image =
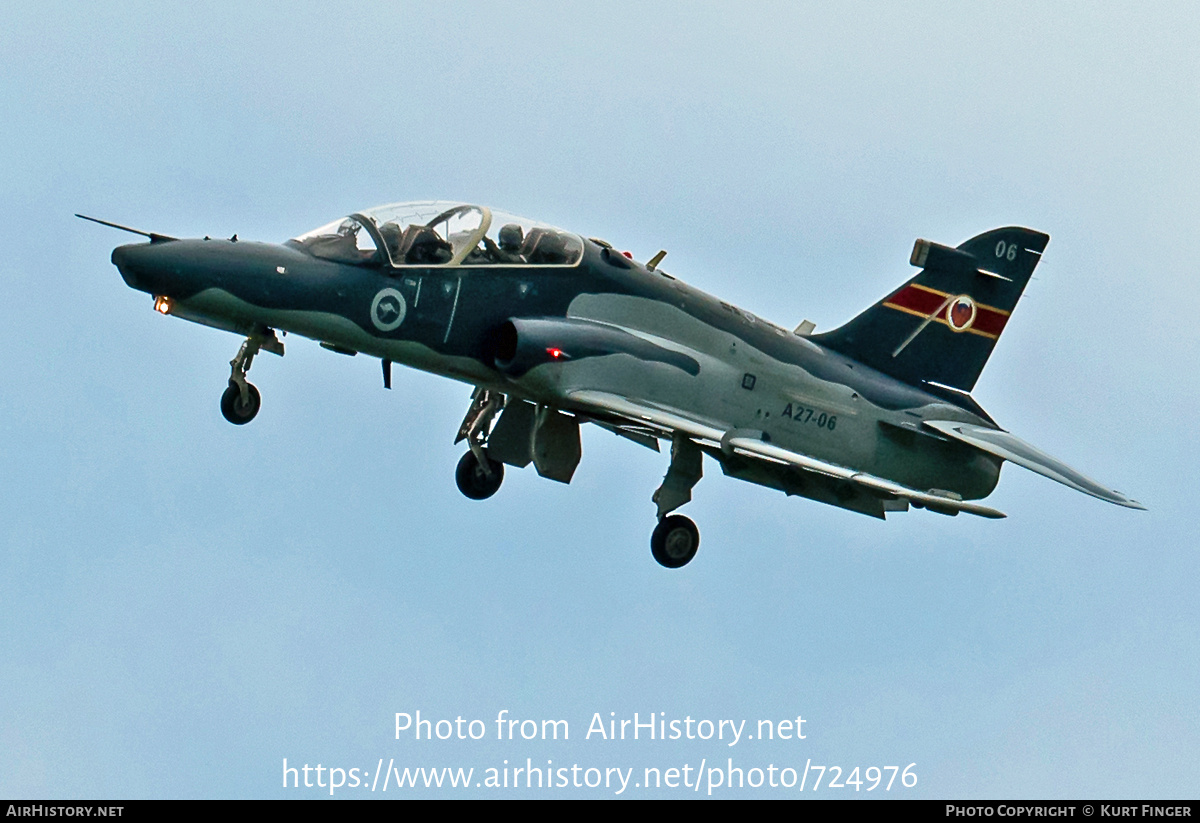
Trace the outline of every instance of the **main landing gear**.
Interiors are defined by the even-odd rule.
[[[685,516],[669,513],[691,500],[691,490],[702,477],[702,453],[699,447],[684,434],[676,433],[672,442],[670,466],[661,486],[656,490],[652,498],[657,505],[659,522],[651,535],[651,551],[655,560],[666,568],[679,568],[690,562],[697,552],[699,544],[699,531],[694,522]]]
[[[283,344],[270,328],[247,336],[234,359],[230,361],[231,371],[228,386],[222,395],[220,405],[222,413],[226,420],[235,425],[243,425],[254,419],[261,406],[261,395],[258,389],[247,381],[246,377],[255,355],[263,349],[282,356],[284,352]]]
[[[671,569],[683,567],[695,556],[699,543],[699,532],[694,522],[686,516],[676,514],[665,517],[658,524],[651,535],[651,548],[654,559],[663,566]]]
[[[467,497],[474,500],[481,500],[489,498],[497,492],[502,484],[504,473],[503,464],[490,458],[484,453],[485,463],[481,463],[473,452],[467,451],[459,461],[456,471],[456,480],[459,490]]]
[[[575,418],[521,400],[507,398],[500,392],[480,387],[475,389],[470,407],[461,425],[455,442],[466,441],[469,450],[459,460],[455,474],[458,488],[468,499],[479,500],[490,498],[498,491],[503,481],[505,463],[522,467],[532,461],[542,476],[568,483],[579,460],[578,424]],[[691,490],[702,477],[702,449],[685,434],[676,432],[672,441],[670,466],[662,483],[652,497],[657,507],[658,523],[651,536],[651,552],[655,560],[664,567],[674,569],[684,566],[695,557],[700,543],[699,529],[690,518],[672,512],[691,500]],[[493,422],[503,409],[503,414],[493,430]]]
[[[504,405],[504,396],[492,390],[477,388],[472,398],[472,403],[464,419],[455,442],[466,440],[469,450],[459,461],[456,471],[456,480],[459,490],[467,497],[473,500],[487,499],[496,493],[502,484],[504,473],[503,464],[488,456],[485,447],[492,420]]]

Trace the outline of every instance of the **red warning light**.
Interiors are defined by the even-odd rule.
[[[621,254],[625,257],[631,260],[633,259],[633,254],[629,251],[622,251]]]
[[[553,359],[557,360],[562,358],[564,354],[562,350],[556,347],[551,347],[546,350],[548,355]]]

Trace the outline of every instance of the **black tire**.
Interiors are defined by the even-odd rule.
[[[261,407],[261,396],[257,388],[252,384],[247,383],[248,395],[247,401],[243,402],[240,390],[236,383],[231,382],[221,397],[221,412],[227,421],[236,425],[243,425],[254,419]]]
[[[699,531],[693,521],[683,515],[672,515],[661,520],[654,530],[651,537],[651,549],[655,560],[663,566],[669,568],[680,568],[692,560],[696,554],[699,544]]]
[[[468,451],[459,461],[456,471],[456,480],[459,490],[467,497],[474,500],[481,500],[489,498],[496,493],[502,484],[504,473],[503,464],[490,458],[485,455],[491,474],[490,478],[485,472],[473,453]]]

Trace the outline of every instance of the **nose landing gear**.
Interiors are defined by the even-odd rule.
[[[261,395],[258,389],[247,381],[246,377],[255,355],[263,349],[281,356],[284,354],[284,346],[272,329],[264,329],[248,336],[243,342],[235,358],[230,361],[231,371],[228,386],[222,395],[220,405],[222,413],[226,420],[235,425],[243,425],[254,419],[261,406]]]
[[[241,387],[231,379],[228,386],[222,395],[220,405],[221,411],[226,420],[235,425],[243,425],[251,421],[257,414],[261,406],[261,396],[259,391],[254,385],[244,381]]]

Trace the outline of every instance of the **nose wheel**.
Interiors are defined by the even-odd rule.
[[[261,396],[259,390],[245,379],[256,354],[262,349],[281,356],[284,352],[283,344],[271,329],[261,329],[245,338],[235,358],[230,362],[231,370],[228,385],[221,398],[220,406],[222,414],[228,422],[237,425],[243,425],[254,419],[261,407]]]
[[[243,425],[254,419],[261,406],[261,396],[259,390],[252,384],[242,381],[245,388],[244,394],[241,387],[231,380],[227,388],[222,395],[220,405],[222,414],[228,422],[237,425]]]
[[[653,531],[651,538],[651,550],[656,561],[666,568],[680,568],[692,560],[698,550],[699,540],[698,529],[693,521],[682,515],[671,515],[662,519]]]

